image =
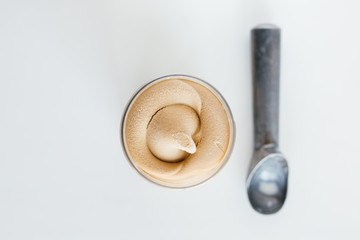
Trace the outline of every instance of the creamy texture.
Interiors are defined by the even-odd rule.
[[[229,146],[230,136],[230,124],[226,112],[217,96],[206,87],[196,82],[184,79],[170,79],[160,81],[143,89],[133,101],[128,110],[124,124],[124,140],[126,149],[130,158],[136,167],[150,177],[167,184],[178,185],[194,184],[205,179],[216,170],[224,158]]]
[[[155,156],[161,160],[169,162],[177,162],[183,160],[188,154],[192,154],[196,152],[196,144],[199,140],[200,120],[196,112],[191,107],[184,105],[177,104],[165,107],[154,114],[147,128],[147,144],[150,150]]]

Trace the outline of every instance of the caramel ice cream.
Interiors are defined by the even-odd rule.
[[[233,125],[229,111],[214,93],[202,83],[179,77],[169,77],[150,84],[143,88],[134,98],[128,107],[123,123],[122,135],[125,151],[135,168],[142,174],[153,181],[166,186],[188,186],[195,185],[207,179],[221,167],[229,148],[232,139],[231,132]]]

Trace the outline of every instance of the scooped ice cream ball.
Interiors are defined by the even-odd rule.
[[[147,145],[152,154],[162,161],[171,162],[178,162],[186,158],[188,155],[196,152],[196,145],[199,139],[200,124],[200,120],[198,115],[194,109],[186,105],[178,104],[167,106],[159,110],[154,114],[147,127]]]

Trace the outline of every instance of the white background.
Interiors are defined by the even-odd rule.
[[[328,239],[360,239],[360,154],[359,139],[360,67],[359,0],[328,1],[204,0],[54,1],[8,1],[0,0],[0,239],[77,239]],[[237,127],[237,139],[232,157],[220,174],[204,185],[189,190],[171,190],[152,185],[139,176],[128,164],[122,153],[119,136],[119,126],[124,107],[136,89],[150,80],[171,73],[190,74],[208,81],[222,93],[232,109]],[[260,23],[274,23],[282,28],[280,147],[289,160],[290,169],[289,190],[286,203],[280,213],[270,216],[259,215],[251,207],[246,196],[245,181],[247,167],[253,150],[250,45],[250,29]]]

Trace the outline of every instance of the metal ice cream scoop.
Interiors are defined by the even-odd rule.
[[[255,147],[253,156],[251,162],[247,179],[247,190],[249,199],[252,206],[256,211],[265,214],[271,214],[276,212],[281,209],[285,200],[287,191],[288,167],[285,157],[279,152],[278,145],[279,98],[279,80],[280,58],[280,29],[273,25],[266,24],[255,27],[251,32],[252,38],[253,84],[253,103],[255,135]]]

